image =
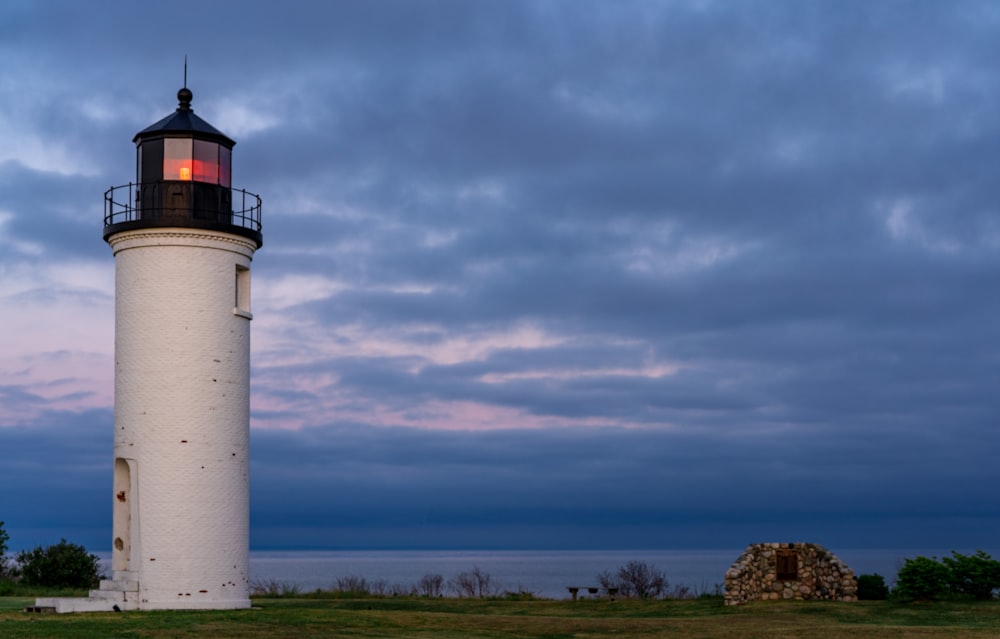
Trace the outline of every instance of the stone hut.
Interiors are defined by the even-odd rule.
[[[749,545],[725,574],[725,605],[738,605],[758,600],[776,600],[781,599],[857,601],[857,581],[852,570],[821,545],[806,543],[762,543]]]

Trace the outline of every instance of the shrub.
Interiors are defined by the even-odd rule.
[[[952,592],[971,596],[980,600],[984,600],[993,598],[994,591],[1000,587],[1000,562],[993,560],[985,551],[979,550],[973,555],[965,555],[952,551],[952,557],[943,557],[942,562],[949,572],[948,585]]]
[[[940,598],[947,593],[950,574],[949,568],[935,559],[919,556],[913,559],[906,559],[897,576],[897,585],[895,592],[900,598],[910,600],[930,600]]]
[[[395,597],[411,597],[419,595],[416,585],[409,583],[397,582],[393,584],[386,583],[386,594]]]
[[[712,584],[711,590],[703,584],[697,595],[697,599],[723,599],[725,594],[724,584],[720,583]]]
[[[598,575],[597,579],[602,588],[609,589],[616,588],[621,596],[628,598],[660,598],[667,592],[668,584],[665,575],[654,566],[638,561],[632,561],[618,569],[616,573],[604,572]]]
[[[426,573],[420,580],[417,585],[417,591],[421,596],[430,597],[438,597],[442,596],[444,583],[444,577],[440,574]]]
[[[371,590],[367,581],[364,577],[356,575],[350,575],[343,577],[338,577],[334,589],[335,592],[355,594],[356,595],[364,595],[371,594]]]
[[[58,588],[96,588],[101,577],[98,565],[98,557],[87,552],[83,546],[70,543],[63,538],[59,543],[45,548],[40,546],[31,551],[22,551],[17,554],[16,560],[20,568],[22,584]]]
[[[484,572],[478,567],[474,567],[470,572],[462,572],[448,582],[448,587],[459,597],[476,597],[483,598],[489,596],[495,596],[500,590],[500,586],[489,573]]]
[[[664,598],[671,599],[684,600],[697,598],[697,593],[689,586],[685,584],[677,584],[670,588],[668,592],[667,591]]]
[[[8,549],[7,544],[9,540],[9,536],[4,527],[4,522],[0,520],[0,579],[5,579],[11,576],[8,566],[6,554]]]
[[[274,598],[299,596],[300,592],[299,586],[293,583],[271,579],[265,580],[256,579],[250,581],[249,586],[250,597],[269,597]]]
[[[885,582],[884,577],[876,573],[874,574],[863,574],[858,576],[857,581],[857,595],[860,600],[883,600],[887,599],[889,593],[889,589]]]

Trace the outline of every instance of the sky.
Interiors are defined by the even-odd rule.
[[[173,111],[186,57],[194,112],[234,139],[233,185],[262,195],[264,244],[253,261],[251,488],[252,549],[735,548],[762,541],[808,541],[836,548],[993,548],[1000,532],[1000,105],[1000,8],[994,1],[776,0],[767,2],[538,0],[95,3],[13,0],[0,6],[0,515],[15,551],[66,538],[96,551],[111,550],[114,261],[102,238],[103,192],[135,179],[134,134]]]

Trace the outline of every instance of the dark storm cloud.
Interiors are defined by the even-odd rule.
[[[76,413],[44,411],[35,418],[23,420],[21,426],[0,428],[0,447],[4,460],[0,467],[0,515],[11,538],[10,549],[16,551],[56,542],[62,537],[95,550],[101,549],[110,537],[111,479],[108,468],[112,443],[113,412],[107,409]],[[5,389],[0,389],[0,396],[5,402],[18,400]]]
[[[255,478],[253,490],[256,523],[262,529],[289,527],[316,531],[338,527],[433,529],[448,523],[465,532],[488,523],[507,531],[532,524],[557,530],[563,525],[587,528],[595,524],[642,525],[666,537],[696,521],[731,528],[727,543],[742,544],[743,526],[764,522],[759,528],[781,530],[780,516],[770,508],[762,508],[757,497],[766,493],[771,501],[790,504],[813,536],[836,518],[877,517],[892,520],[914,516],[931,518],[998,517],[994,509],[984,507],[989,487],[977,485],[977,475],[949,462],[971,454],[978,464],[997,452],[976,453],[968,443],[952,443],[935,452],[939,440],[906,443],[902,433],[805,445],[795,438],[779,437],[767,441],[734,433],[718,436],[611,429],[472,433],[383,429],[368,430],[349,424],[303,435],[277,431],[255,432]],[[947,482],[929,481],[924,473],[901,471],[920,459],[937,458]],[[848,505],[838,497],[847,489],[857,497]],[[544,544],[556,543],[553,537],[544,537]],[[422,535],[414,544],[429,544]],[[696,543],[688,536],[681,543]]]
[[[295,528],[313,543],[329,530],[360,528],[382,535],[396,527],[413,531],[414,538],[395,542],[426,546],[450,542],[433,539],[428,531],[452,530],[447,540],[461,540],[483,527],[508,534],[536,525],[543,544],[559,544],[555,530],[637,526],[685,545],[697,545],[696,537],[679,533],[697,522],[733,530],[718,539],[739,546],[748,527],[763,530],[785,530],[768,508],[762,509],[752,496],[765,493],[778,502],[793,503],[803,522],[815,521],[813,535],[832,517],[926,518],[998,516],[982,504],[989,501],[989,488],[980,472],[970,472],[999,451],[978,449],[974,442],[932,437],[912,439],[912,433],[885,432],[809,445],[788,436],[766,440],[739,434],[692,434],[613,429],[469,432],[442,432],[395,428],[371,429],[359,424],[346,424],[299,432],[255,430],[252,445],[254,524],[263,544],[293,546],[301,543],[272,532]],[[18,458],[4,462],[3,503],[19,505],[7,522],[19,545],[33,544],[40,531],[54,539],[70,530],[89,544],[100,546],[110,502],[110,481],[105,469],[110,442],[110,411],[73,415],[46,414],[27,428],[4,428],[0,433],[5,450],[20,450]],[[942,473],[930,480],[925,473],[902,470],[929,459],[941,464]],[[836,498],[845,488],[856,492],[856,501],[846,505]],[[50,496],[45,502],[28,497],[39,492]],[[343,538],[365,545],[348,531]],[[20,478],[31,476],[31,493]],[[327,544],[346,543],[328,537]]]

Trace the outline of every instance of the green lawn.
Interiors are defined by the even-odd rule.
[[[424,639],[492,638],[584,638],[607,637],[652,638],[780,639],[784,638],[835,639],[950,637],[954,639],[1000,637],[1000,602],[898,604],[883,602],[838,603],[816,602],[763,602],[736,608],[725,608],[719,600],[669,601],[534,601],[392,598],[339,599],[324,598],[255,599],[253,610],[231,611],[94,613],[73,615],[29,614],[21,611],[33,598],[0,598],[0,637],[7,639],[26,637],[95,638],[128,637],[294,638],[329,637],[416,637]]]

